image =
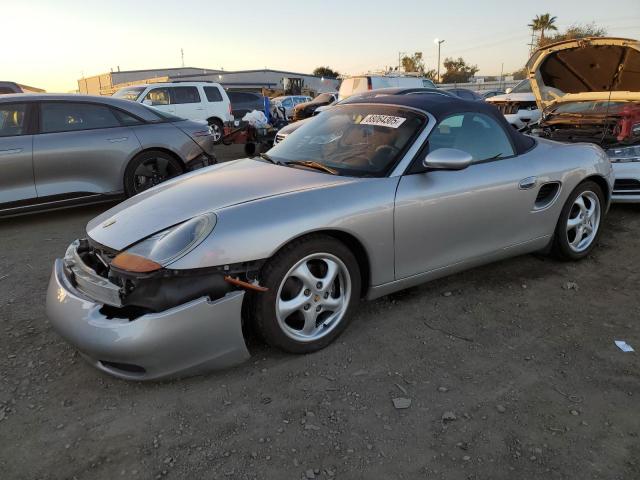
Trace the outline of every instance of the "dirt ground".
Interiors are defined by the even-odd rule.
[[[637,353],[622,353],[613,340],[625,340],[640,351],[640,207],[614,207],[607,219],[603,236],[592,257],[580,263],[560,263],[547,258],[525,256],[480,268],[361,305],[350,327],[334,345],[308,356],[289,356],[254,341],[252,360],[234,369],[179,381],[140,384],[113,379],[89,367],[50,327],[44,313],[46,287],[54,258],[61,256],[70,242],[83,234],[85,223],[107,207],[101,205],[0,221],[0,478],[7,479],[227,479],[640,479],[640,363]]]

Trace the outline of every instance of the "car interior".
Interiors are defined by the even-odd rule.
[[[474,161],[479,161],[502,157],[508,157],[514,154],[513,148],[506,134],[494,120],[487,116],[475,113],[454,114],[442,120],[430,135],[429,142],[429,152],[442,148],[455,148],[466,152],[472,155]]]
[[[25,105],[9,105],[0,107],[0,137],[21,135],[23,132],[25,116]]]

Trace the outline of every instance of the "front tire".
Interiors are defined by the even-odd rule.
[[[262,285],[270,289],[266,292],[255,294],[251,303],[251,314],[260,333],[269,344],[291,353],[310,353],[324,348],[336,339],[347,327],[353,310],[359,301],[361,289],[361,280],[358,262],[352,252],[342,243],[332,237],[324,235],[313,235],[295,241],[284,247],[264,265],[261,274]]]
[[[592,181],[585,181],[576,187],[567,200],[561,212],[556,228],[552,250],[556,257],[566,261],[574,261],[579,260],[587,256],[595,246],[600,234],[601,226],[604,215],[605,198],[601,188],[598,184]]]

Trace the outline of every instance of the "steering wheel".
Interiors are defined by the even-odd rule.
[[[367,159],[370,166],[374,168],[378,167],[374,161],[377,158],[384,155],[385,157],[389,159],[396,155],[400,152],[400,149],[395,146],[391,145],[382,145],[377,147],[372,157]]]

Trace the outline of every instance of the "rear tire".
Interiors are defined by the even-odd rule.
[[[565,261],[576,261],[588,256],[596,244],[600,234],[606,200],[601,188],[597,183],[587,180],[576,187],[567,200],[561,212],[554,235],[552,253],[558,258]]]
[[[347,327],[354,309],[359,301],[361,289],[361,280],[358,262],[353,254],[344,244],[330,236],[315,234],[292,242],[284,247],[264,265],[261,274],[262,285],[270,289],[266,292],[252,294],[249,311],[264,339],[271,345],[291,353],[302,354],[320,350],[335,340]]]
[[[141,153],[132,159],[126,169],[124,176],[124,187],[126,196],[130,197],[183,173],[184,170],[182,164],[170,154],[162,151],[154,150],[150,150]]]

